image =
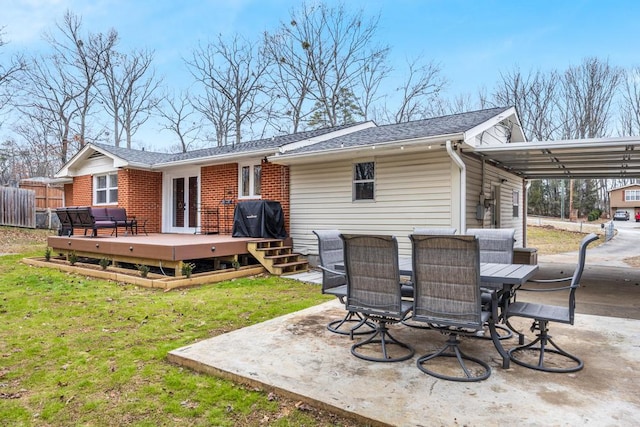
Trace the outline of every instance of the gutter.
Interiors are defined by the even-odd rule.
[[[462,234],[466,233],[466,166],[458,154],[453,150],[451,140],[446,140],[446,148],[447,152],[450,157],[458,167],[460,171],[460,233]]]
[[[365,143],[358,145],[343,147],[328,148],[317,150],[310,150],[299,153],[277,153],[273,156],[268,157],[268,160],[278,164],[283,164],[288,165],[299,161],[303,161],[307,162],[311,159],[340,155],[350,156],[356,153],[374,149],[387,150],[397,147],[411,147],[429,144],[441,143],[445,138],[450,139],[458,139],[463,137],[463,133],[456,133],[454,134],[440,135],[428,137],[421,137],[374,143]]]

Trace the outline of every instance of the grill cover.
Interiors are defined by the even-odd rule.
[[[247,201],[238,203],[235,208],[232,235],[234,237],[276,238],[283,239],[288,237],[284,225],[284,215],[280,203],[276,201],[264,200],[256,200],[254,201]]]

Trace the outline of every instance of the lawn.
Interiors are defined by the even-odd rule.
[[[193,372],[167,362],[166,356],[169,351],[207,338],[317,304],[331,299],[321,295],[319,287],[288,279],[263,276],[185,290],[164,292],[66,274],[52,269],[32,267],[21,263],[20,259],[28,255],[42,255],[44,251],[44,234],[35,231],[36,242],[28,242],[23,235],[16,237],[10,229],[0,228],[0,241],[31,252],[0,257],[0,411],[1,425],[47,426],[76,425],[107,426],[125,425],[146,426],[178,425],[191,426],[313,426],[356,425],[352,422],[305,405],[214,377]]]
[[[26,256],[40,256],[44,254],[46,231],[0,228],[0,253],[19,252],[19,254],[0,256],[0,417],[3,425],[32,426],[90,425],[95,426],[166,426],[170,425],[199,426],[354,426],[354,422],[285,398],[191,371],[167,362],[166,356],[169,351],[207,338],[327,301],[331,298],[321,295],[319,287],[288,279],[264,276],[237,280],[191,289],[167,292],[87,278],[50,269],[27,266],[19,261]],[[529,230],[529,245],[543,252],[575,250],[583,235],[532,226]]]

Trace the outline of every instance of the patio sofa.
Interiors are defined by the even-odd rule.
[[[61,222],[61,226],[58,235],[72,235],[75,228],[84,229],[86,236],[87,230],[92,230],[92,237],[97,236],[97,229],[112,229],[117,238],[118,232],[118,227],[125,227],[125,231],[130,230],[133,235],[136,230],[137,224],[135,216],[127,216],[125,208],[109,207],[63,207],[55,210]]]

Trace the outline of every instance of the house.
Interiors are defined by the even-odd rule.
[[[416,226],[456,227],[462,233],[466,228],[493,227],[516,228],[516,247],[526,246],[525,180],[522,176],[482,154],[480,150],[525,141],[515,109],[504,107],[476,111],[399,124],[380,126],[370,122],[294,134],[177,154],[158,153],[90,143],[77,153],[56,175],[70,180],[65,186],[65,205],[117,205],[146,221],[147,232],[190,233],[203,231],[211,213],[216,212],[220,232],[230,232],[229,208],[244,201],[258,199],[279,201],[283,209],[286,226],[297,252],[312,256],[316,254],[317,243],[311,230],[323,228],[338,228],[345,232],[361,232],[393,234],[398,237],[401,254],[408,255],[410,251],[409,235]]]
[[[631,220],[635,218],[636,213],[640,212],[640,184],[633,184],[616,188],[609,191],[609,202],[610,200],[611,218],[617,210],[622,210],[627,211]]]

